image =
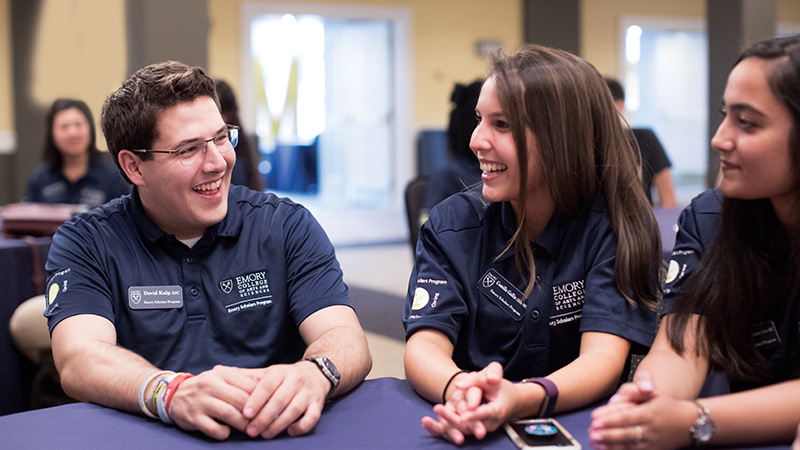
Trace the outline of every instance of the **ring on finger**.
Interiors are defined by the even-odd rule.
[[[637,425],[635,428],[636,433],[634,441],[637,446],[641,443],[643,436],[643,430],[641,425]]]

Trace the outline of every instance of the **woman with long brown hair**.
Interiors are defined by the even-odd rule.
[[[407,338],[405,366],[407,378],[421,395],[440,404],[433,407],[438,418],[425,417],[422,424],[430,433],[460,444],[468,434],[481,438],[510,418],[553,413],[583,406],[610,394],[618,385],[632,349],[647,349],[654,338],[660,243],[656,223],[639,182],[639,155],[630,145],[603,77],[587,62],[567,52],[529,44],[512,54],[494,56],[477,104],[478,123],[470,144],[482,168],[482,187],[450,197],[432,209],[430,220],[421,228],[404,316]]]

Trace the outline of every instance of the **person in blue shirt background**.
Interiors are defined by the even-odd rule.
[[[98,206],[112,199],[130,192],[130,188],[115,167],[102,161],[102,155],[96,145],[95,125],[90,110],[84,101],[69,99],[58,99],[52,104],[46,120],[48,133],[43,152],[43,163],[29,178],[25,200],[29,202],[48,203],[81,204],[91,208]]]
[[[449,196],[462,191],[480,182],[481,172],[477,159],[470,149],[469,144],[472,132],[477,124],[475,113],[475,108],[483,81],[475,81],[466,85],[459,83],[455,85],[451,94],[452,107],[447,130],[447,139],[448,159],[446,165],[429,175],[425,193],[422,213],[426,216],[420,219],[420,223],[424,222],[431,208]]]
[[[366,377],[372,362],[364,334],[350,302],[332,244],[308,210],[288,200],[230,184],[239,129],[223,121],[212,80],[202,69],[171,61],[141,68],[105,100],[101,124],[114,160],[134,187],[133,193],[81,215],[62,225],[54,236],[47,262],[46,315],[51,332],[53,357],[65,392],[74,398],[145,415],[223,440],[235,429],[254,437],[271,438],[283,432],[294,435],[307,433],[316,425],[327,398],[349,391]]]
[[[655,334],[655,318],[661,250],[658,228],[638,179],[638,157],[627,139],[602,76],[587,62],[567,52],[529,44],[512,54],[494,56],[477,104],[478,124],[469,143],[482,169],[482,189],[453,195],[433,208],[429,220],[422,226],[403,316],[407,339],[404,361],[407,378],[422,396],[435,403],[436,418],[426,417],[421,424],[432,434],[461,444],[467,434],[481,438],[510,419],[563,411],[586,405],[611,393],[618,386],[632,348],[647,349]]]
[[[633,382],[622,386],[608,404],[594,411],[589,436],[595,448],[627,448],[670,449],[691,446],[735,446],[792,441],[800,419],[800,214],[800,34],[761,42],[745,50],[730,72],[723,95],[723,119],[710,143],[720,156],[719,188],[701,194],[682,212],[665,284],[663,320],[653,347],[639,366]],[[710,392],[716,396],[698,399],[710,371],[725,373],[731,393]]]

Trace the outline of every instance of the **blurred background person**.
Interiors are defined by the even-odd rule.
[[[429,175],[425,195],[421,219],[426,219],[429,211],[432,207],[446,198],[480,182],[481,178],[481,171],[478,161],[469,146],[471,136],[477,125],[477,121],[475,109],[483,82],[482,80],[477,80],[467,85],[457,83],[452,91],[450,100],[452,104],[447,132],[447,139],[448,159],[446,165]]]
[[[240,140],[235,150],[236,154],[236,163],[233,170],[231,183],[237,185],[242,185],[254,190],[261,191],[265,189],[261,176],[257,169],[258,162],[256,158],[257,154],[254,147],[251,137],[243,128],[239,116],[238,104],[233,90],[229,84],[223,80],[219,79],[215,79],[214,81],[221,108],[221,113],[224,121],[228,124],[239,126]]]
[[[47,137],[43,153],[43,164],[33,172],[28,182],[26,198],[27,202],[78,204],[93,208],[119,196],[129,193],[130,189],[114,166],[102,161],[102,155],[97,148],[95,126],[91,112],[84,101],[72,99],[58,99],[52,105],[47,117]]]
[[[642,156],[642,179],[647,197],[653,205],[663,207],[673,207],[677,206],[671,174],[671,163],[662,145],[652,129],[646,128],[631,128]],[[606,82],[610,90],[619,114],[624,114],[625,100],[625,95],[623,87],[616,79],[606,78]],[[651,191],[654,186],[657,194],[657,203],[653,200]]]

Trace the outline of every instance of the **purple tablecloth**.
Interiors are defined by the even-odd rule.
[[[502,431],[491,434],[481,441],[470,438],[464,446],[457,447],[429,436],[419,423],[424,415],[431,415],[431,405],[416,394],[406,381],[393,378],[381,378],[367,381],[347,395],[334,400],[327,405],[319,422],[311,434],[300,437],[283,436],[269,441],[254,439],[238,434],[223,442],[212,441],[197,433],[191,433],[136,415],[84,403],[73,404],[0,417],[0,447],[19,450],[32,449],[109,449],[132,450],[163,448],[172,448],[185,450],[210,448],[219,449],[270,448],[295,449],[336,448],[359,449],[502,449],[511,450],[516,448]],[[589,409],[558,416],[559,420],[587,450],[591,447],[588,442]],[[789,449],[788,445],[774,448]]]
[[[44,292],[44,266],[51,241],[50,237],[34,238],[17,238],[11,239],[0,235],[0,287],[0,415],[21,411],[27,408],[29,400],[23,377],[31,374],[23,374],[21,356],[15,349],[9,332],[8,325],[11,316],[18,305],[33,296]]]

